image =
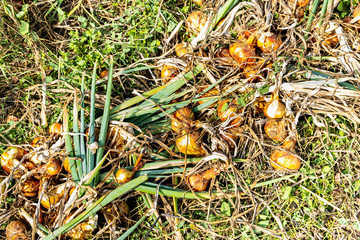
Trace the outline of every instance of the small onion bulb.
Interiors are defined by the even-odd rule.
[[[6,230],[6,239],[9,240],[30,240],[30,238],[31,237],[27,236],[26,231],[27,231],[26,226],[22,221],[14,220],[16,221],[12,221],[7,225]]]
[[[61,134],[63,130],[62,129],[62,124],[58,123],[55,123],[51,125],[49,129],[50,136],[51,135],[56,135]]]
[[[266,124],[264,128],[266,133],[269,138],[275,141],[282,142],[286,139],[287,136],[287,132],[285,126],[285,120],[283,119],[279,121],[275,119],[270,119]]]
[[[170,65],[164,65],[161,71],[161,78],[165,84],[166,83],[168,82],[172,79],[179,73],[179,69],[177,67]]]
[[[176,145],[179,151],[180,152],[184,154],[198,156],[205,155],[206,153],[205,149],[202,147],[200,137],[200,132],[198,131],[187,131],[183,130],[181,133],[181,137],[180,135],[176,140]]]
[[[273,93],[273,94],[270,101],[265,105],[264,109],[264,113],[267,118],[280,118],[284,117],[285,113],[285,106],[284,104],[280,102],[279,97],[277,93]]]
[[[175,46],[175,51],[177,56],[179,57],[183,57],[187,55],[187,54],[191,54],[193,52],[191,46],[184,42],[182,43],[180,43]]]
[[[246,65],[253,64],[255,61],[255,57],[256,55],[254,49],[249,45],[242,41],[236,41],[235,43],[231,44],[229,50],[230,54],[237,62],[241,67],[245,67]]]
[[[187,25],[190,30],[196,34],[198,34],[205,28],[207,20],[207,18],[206,14],[200,11],[195,11],[188,16],[187,21]]]
[[[195,119],[195,116],[191,109],[186,107],[184,107],[179,109],[172,115],[171,124],[171,128],[173,131],[178,133],[186,129],[190,129],[192,124]]]
[[[295,146],[296,140],[293,138],[288,138],[282,145],[283,149],[279,150],[280,149],[276,149],[271,156],[271,165],[277,170],[298,170],[301,166],[301,161],[295,154]]]
[[[220,166],[221,165],[216,165],[210,169],[200,173],[195,174],[189,177],[188,180],[189,184],[194,191],[205,191],[207,188],[210,180],[215,177],[219,174],[221,173],[222,169]]]
[[[261,34],[257,41],[257,46],[265,53],[270,53],[277,50],[278,48],[282,43],[279,37],[277,37],[274,33],[268,32],[266,32]]]

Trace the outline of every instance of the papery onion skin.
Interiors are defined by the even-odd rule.
[[[190,30],[196,34],[198,34],[205,28],[207,20],[207,18],[206,14],[200,11],[195,11],[188,16],[187,21],[187,25]]]
[[[295,146],[296,140],[295,138],[290,136],[286,139],[282,145],[282,149],[276,149],[271,156],[271,166],[278,170],[298,170],[301,166],[301,162],[300,158],[297,157],[295,151]]]
[[[6,228],[6,234],[5,232],[6,238],[6,240],[12,240],[16,239],[21,240],[19,239],[26,240],[30,240],[30,239],[26,234],[26,226],[22,221],[14,220],[9,223]]]
[[[210,179],[211,179],[217,176],[221,171],[222,170],[220,166],[218,165],[216,165],[210,169],[205,171],[201,173],[198,173],[193,175],[188,178],[189,185],[191,186],[194,191],[204,191],[207,189]]]
[[[277,37],[274,33],[268,32],[266,32],[261,34],[257,41],[257,46],[265,53],[270,53],[276,51],[282,43],[279,37]]]
[[[67,231],[66,235],[72,239],[73,240],[84,240],[91,239],[93,236],[92,232],[95,230],[97,223],[97,217],[95,214],[95,217],[90,217],[88,220],[78,224],[74,227],[68,231]],[[74,214],[71,214],[66,217],[64,222],[65,224],[68,223],[73,216],[72,215]]]
[[[50,136],[51,135],[57,135],[62,133],[62,124],[58,123],[55,123],[51,125],[49,129]]]
[[[190,108],[184,107],[179,109],[172,115],[171,124],[171,129],[175,132],[179,133],[183,130],[185,130],[190,129],[192,124],[195,119],[195,116],[193,112]]]
[[[134,174],[133,172],[129,170],[124,168],[121,168],[117,170],[116,175],[116,180],[119,184],[123,184],[129,182],[132,178]]]
[[[200,139],[199,141],[200,136],[200,132],[198,131],[182,131],[180,136],[176,139],[176,145],[179,151],[180,152],[184,154],[191,155],[199,156],[207,154],[206,153],[206,152],[202,146]]]
[[[164,65],[161,71],[161,78],[165,84],[166,83],[168,82],[172,79],[179,73],[179,69],[177,67],[170,65]]]
[[[219,95],[219,91],[217,89],[213,88],[211,89],[202,95],[200,98],[204,98],[211,97]],[[210,100],[202,100],[198,102],[200,103],[198,104],[202,104]],[[199,93],[200,93],[208,87],[202,87],[201,89],[200,87]],[[215,106],[216,103],[215,103],[208,107],[210,108],[214,106]]]
[[[37,195],[39,190],[40,185],[40,181],[35,178],[32,177],[26,180],[22,183],[21,182],[20,188],[23,195],[27,197],[33,197]]]
[[[272,118],[276,119],[281,118],[285,116],[285,110],[286,108],[284,104],[280,102],[278,95],[274,93],[272,96],[271,100],[265,105],[264,110],[264,115],[268,118]]]
[[[181,58],[182,57],[186,56],[188,54],[192,54],[192,52],[193,52],[191,47],[186,43],[180,43],[176,45],[175,48],[176,55]]]
[[[255,57],[256,55],[254,50],[251,46],[247,44],[242,41],[236,41],[235,43],[231,44],[229,50],[230,54],[237,62],[241,67],[245,67],[246,65],[250,65],[255,63]]]
[[[239,104],[238,106],[237,100],[233,99],[234,100],[228,99],[224,99],[226,100],[220,100],[218,104],[217,113],[218,116],[221,121],[225,121],[230,117],[234,118],[233,119],[230,123],[231,126],[236,127],[240,126],[240,125],[243,121],[244,120],[240,117],[236,115],[241,109],[239,109]]]
[[[269,138],[273,140],[278,142],[282,142],[286,139],[287,135],[287,132],[285,126],[285,121],[283,120],[279,121],[274,119],[270,119],[266,124],[264,128],[266,133]]]

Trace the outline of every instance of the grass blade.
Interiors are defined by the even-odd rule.
[[[111,94],[112,90],[113,67],[113,59],[111,56],[111,59],[109,71],[109,76],[107,86],[106,99],[104,107],[103,116],[101,124],[100,132],[98,142],[99,146],[96,157],[96,166],[99,164],[103,156],[104,150],[104,146],[106,142],[107,133],[108,129],[108,125],[110,113]],[[94,183],[95,187],[98,182],[99,178],[98,171],[95,176]]]
[[[90,102],[91,100],[90,107],[90,123],[89,130],[88,143],[89,145],[95,142],[95,94],[96,78],[96,74],[97,62],[95,62],[92,76],[91,89],[91,97]],[[89,148],[87,148],[87,168],[86,173],[85,175],[92,171],[92,170],[95,166],[95,156]]]
[[[71,138],[71,136],[67,134],[64,137],[65,141],[65,145],[66,151],[68,155],[69,159],[69,163],[71,172],[74,182],[79,182],[80,179],[79,178],[75,163],[75,161],[70,158],[74,157],[74,156]],[[69,132],[68,122],[69,122],[68,110],[67,110],[66,106],[64,106],[63,111],[63,122],[64,130],[65,132]]]
[[[84,78],[82,78],[81,91],[81,97],[82,95],[81,101],[80,120],[80,133],[84,134],[85,130],[85,123],[84,98]],[[82,135],[80,135],[80,156],[83,161],[82,162],[82,167],[83,173],[86,173],[87,166],[86,155],[86,148],[85,137]]]
[[[145,220],[147,216],[146,215],[142,217],[136,222],[136,224],[130,228],[123,234],[118,238],[116,239],[119,240],[123,240],[131,234],[141,223]]]
[[[125,184],[118,187],[109,193],[109,194],[102,197],[97,201],[90,206],[86,210],[71,221],[60,227],[53,232],[46,236],[43,240],[50,240],[55,239],[60,235],[66,232],[74,227],[78,224],[85,220],[90,216],[94,214],[100,210],[103,206],[105,206],[112,201],[120,197],[125,194],[131,190],[135,189],[138,185],[146,181],[147,180],[147,176],[142,176],[125,183]]]

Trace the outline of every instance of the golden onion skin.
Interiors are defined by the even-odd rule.
[[[134,174],[133,172],[129,170],[124,168],[121,168],[117,170],[116,175],[116,180],[119,184],[123,184],[130,181],[132,178]]]
[[[202,146],[200,141],[197,140],[200,138],[200,132],[198,131],[182,131],[180,136],[176,139],[176,145],[179,151],[180,152],[184,154],[191,155],[199,156],[207,154],[206,153],[206,152]]]
[[[204,172],[195,174],[189,177],[188,180],[189,184],[194,191],[204,191],[207,189],[210,179],[211,179],[217,176],[221,172],[221,168],[219,165],[215,165],[214,167],[205,171]]]
[[[29,178],[20,185],[20,189],[23,195],[27,197],[35,197],[38,193],[40,185],[40,181],[35,178],[31,177],[32,178]]]
[[[301,160],[296,156],[286,151],[276,149],[271,156],[271,164],[274,169],[279,170],[298,170],[301,166]]]
[[[298,6],[301,7],[305,7],[309,4],[310,0],[298,0],[297,3]]]
[[[38,136],[40,137],[37,137],[32,141],[31,146],[35,148],[35,147],[39,147],[43,145],[45,141],[45,137],[41,136]]]
[[[188,54],[192,54],[192,52],[193,52],[191,47],[186,43],[180,43],[176,45],[175,48],[176,55],[181,58],[181,57],[185,57]]]
[[[360,3],[354,10],[353,14],[353,18],[355,18],[359,16],[360,16]]]
[[[257,46],[265,53],[270,53],[276,51],[278,48],[282,43],[280,39],[274,33],[268,32],[266,32],[261,34],[257,41]]]
[[[230,54],[236,61],[242,67],[246,67],[244,66],[249,65],[254,64],[256,55],[254,50],[251,46],[247,44],[242,41],[236,41],[235,43],[231,44],[229,50]]]
[[[175,77],[176,77],[179,72],[179,70],[178,68],[171,65],[164,65],[161,71],[161,78],[165,84],[166,83],[169,82],[169,81]]]
[[[264,115],[268,118],[272,118],[276,119],[284,117],[286,108],[284,104],[280,102],[278,95],[275,92],[272,96],[270,101],[265,105],[264,110]]]
[[[287,135],[287,133],[285,125],[285,121],[284,119],[280,121],[279,121],[275,119],[270,119],[265,125],[264,129],[268,137],[273,140],[278,142],[282,142],[286,139]]]
[[[200,11],[195,11],[188,16],[187,21],[187,25],[189,29],[197,35],[198,34],[205,28],[207,20],[207,18],[206,14]]]
[[[237,100],[233,99],[234,100],[226,99],[224,100],[220,100],[218,104],[217,113],[218,116],[221,121],[225,121],[230,117],[232,117],[236,116],[232,121],[229,123],[234,127],[238,127],[243,121],[243,119],[235,114],[242,110],[240,109],[239,108],[239,104],[238,106]]]
[[[16,220],[14,220],[9,223],[6,228],[6,234],[5,232],[6,238],[7,240],[10,239],[17,239],[30,240],[30,239],[26,234],[26,226],[23,222]]]
[[[190,129],[192,124],[195,119],[195,116],[191,109],[186,107],[184,107],[179,109],[172,115],[171,124],[171,129],[175,132],[179,133],[183,130],[185,130]]]
[[[284,142],[282,146],[284,148],[280,150],[276,149],[271,156],[271,164],[275,169],[280,170],[298,170],[301,166],[301,160],[295,154],[295,147],[296,139],[292,137],[288,137]]]
[[[49,129],[50,136],[51,135],[57,135],[62,133],[62,124],[58,123],[55,123],[51,125]]]
[[[96,218],[91,218],[91,217],[86,221],[78,224],[74,227],[68,231],[67,231],[66,235],[72,239],[73,240],[84,240],[91,239],[93,236],[92,232],[93,232],[96,227],[97,223],[97,216],[94,217]],[[73,214],[71,214],[66,217],[64,222],[65,224],[70,221],[70,217],[71,218]]]

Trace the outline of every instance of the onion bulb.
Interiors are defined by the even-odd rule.
[[[277,50],[278,48],[282,43],[279,37],[277,37],[274,33],[268,32],[266,32],[261,34],[257,41],[257,46],[265,53],[270,53]]]
[[[103,212],[105,213],[107,217],[109,222],[113,222],[116,218],[117,219],[124,221],[128,215],[129,213],[129,208],[128,204],[124,201],[119,201],[115,203],[112,202],[108,204],[103,208]]]
[[[177,76],[178,72],[179,74],[179,69],[177,67],[170,65],[164,65],[161,71],[161,78],[165,84],[166,83],[168,82],[172,79]]]
[[[47,176],[54,176],[58,174],[61,170],[61,165],[59,161],[57,159],[53,158],[49,160],[48,161],[47,163],[42,165],[36,169],[35,168],[35,173],[37,178],[41,178]]]
[[[33,177],[30,177],[22,183],[21,182],[20,189],[23,195],[28,197],[32,197],[36,196],[39,190],[40,185],[40,181]]]
[[[205,172],[195,174],[189,177],[188,180],[189,184],[194,191],[204,191],[207,189],[210,179],[214,178],[215,177],[219,174],[221,173],[222,169],[220,165],[215,165],[215,166],[208,170],[204,171]]]
[[[172,115],[171,124],[171,128],[173,131],[178,133],[182,131],[183,130],[190,129],[192,124],[195,119],[195,116],[191,109],[186,107],[184,107],[179,109]]]
[[[243,71],[243,73],[248,80],[247,81],[251,83],[252,82],[258,82],[262,79],[261,76],[262,75],[260,71],[259,73],[259,68],[252,66],[246,66]]]
[[[15,170],[13,178],[17,178],[21,177],[23,171],[24,172],[30,169],[34,168],[36,166],[31,162],[26,160],[22,163],[20,165],[20,161],[25,154],[27,154],[28,153],[24,150],[20,148],[14,147],[8,147],[3,153],[0,158],[1,165],[4,171],[9,174],[12,172],[15,167],[18,167],[16,171]]]
[[[19,120],[16,116],[12,115],[8,115],[6,119],[6,123],[14,122],[14,123],[19,121]]]
[[[282,118],[285,114],[285,106],[284,104],[280,102],[278,94],[274,92],[272,96],[270,101],[265,105],[264,109],[264,113],[267,118]]]
[[[51,135],[57,135],[62,133],[62,124],[58,123],[55,123],[51,125],[49,129],[50,136]]]
[[[66,183],[63,183],[52,189],[48,192],[44,193],[41,200],[41,205],[47,209],[59,202],[62,197],[63,197],[65,193]]]
[[[240,117],[236,115],[241,109],[239,109],[239,104],[238,106],[237,100],[233,99],[234,100],[226,99],[224,100],[220,100],[218,104],[217,113],[218,116],[221,121],[225,121],[229,118],[231,117],[235,117],[230,123],[230,125],[232,125],[235,127],[239,126],[242,122],[244,120]]]
[[[175,51],[177,56],[179,57],[183,57],[187,55],[187,54],[191,54],[193,52],[191,46],[188,44],[184,42],[182,43],[180,43],[175,46]]]
[[[101,72],[99,76],[101,79],[102,79],[108,76],[109,72],[110,71],[106,69],[102,71]]]
[[[229,50],[230,54],[237,62],[241,67],[245,67],[247,65],[253,64],[255,61],[255,52],[253,48],[249,45],[242,41],[236,41],[235,43],[231,44]]]
[[[123,184],[130,181],[133,177],[136,172],[144,165],[144,161],[143,163],[142,158],[143,157],[145,153],[143,152],[141,152],[136,161],[133,168],[130,170],[129,170],[125,168],[121,168],[117,170],[115,178],[116,178],[116,180],[119,184]]]
[[[199,156],[201,155],[205,155],[206,153],[204,149],[201,144],[203,142],[199,139],[200,137],[200,132],[198,131],[187,131],[183,130],[181,133],[181,137],[180,135],[176,140],[176,145],[179,151],[180,152],[184,154],[191,155]]]
[[[231,56],[229,48],[221,48],[216,51],[214,56],[215,60],[221,64],[230,66],[234,66],[238,64],[237,63],[233,57]]]
[[[93,236],[93,232],[97,226],[97,224],[98,216],[96,215],[94,216],[90,216],[89,219],[81,223],[80,223],[68,231],[67,231],[66,235],[72,239],[73,240],[82,240],[91,239]],[[68,215],[65,219],[64,224],[68,223],[69,222],[74,218],[73,214]]]
[[[30,240],[30,238],[26,233],[27,231],[26,226],[22,221],[14,220],[9,223],[6,228],[6,240]]]
[[[100,134],[100,130],[97,128],[96,127],[94,131],[95,141],[99,141],[98,140]],[[85,130],[86,140],[87,142],[89,138],[89,136],[90,128],[88,128]]]
[[[187,25],[189,29],[197,35],[198,34],[205,28],[207,20],[207,18],[206,14],[200,11],[195,11],[188,16],[187,21]]]
[[[240,127],[232,127],[227,129],[224,132],[220,133],[220,137],[224,140],[225,140],[228,145],[230,149],[234,148],[237,140],[239,137],[239,136],[243,131],[244,130]]]
[[[36,137],[35,140],[34,138],[31,144],[31,146],[35,148],[38,147],[42,146],[43,145],[45,141],[45,137],[41,136],[38,136],[40,137]]]
[[[206,98],[215,96],[219,95],[219,91],[217,89],[213,88],[204,93],[203,94],[200,98]],[[203,92],[207,87],[206,86],[199,89],[199,93]],[[210,100],[202,100],[197,103],[202,104]],[[214,106],[215,106],[216,103],[215,103],[208,107],[210,108]]]
[[[287,135],[287,132],[285,126],[285,120],[283,119],[279,121],[275,119],[270,119],[266,124],[264,129],[269,138],[275,141],[282,142],[286,139]]]
[[[71,167],[69,161],[69,159],[70,158],[66,157],[63,163],[64,169],[69,173],[71,173]]]
[[[276,149],[271,156],[271,166],[278,170],[297,170],[299,169],[301,165],[301,161],[295,154],[295,146],[296,140],[292,137],[288,137],[290,138],[286,139],[282,146],[284,148],[280,150]]]

